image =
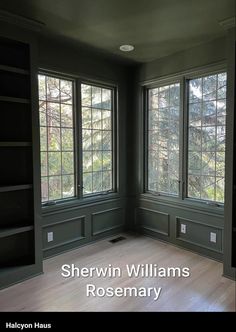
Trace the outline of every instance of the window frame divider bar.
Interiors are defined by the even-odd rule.
[[[81,80],[77,78],[75,81],[75,113],[75,156],[76,178],[76,195],[78,199],[82,198],[83,194],[83,184],[82,180],[83,178],[82,174],[83,170],[83,159],[82,138],[82,117],[81,96]]]
[[[183,76],[181,84],[182,84],[183,102],[182,106],[183,114],[183,136],[182,145],[181,147],[183,151],[183,156],[182,154],[183,159],[182,172],[182,179],[181,177],[182,184],[182,188],[181,199],[183,200],[188,197],[187,196],[187,186],[188,180],[187,182],[188,172],[188,83],[189,85],[188,80],[185,76]]]

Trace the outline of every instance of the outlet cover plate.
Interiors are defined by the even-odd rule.
[[[216,243],[217,242],[216,239],[216,233],[212,232],[210,232],[210,242]]]
[[[52,242],[53,240],[53,232],[48,232],[47,234],[47,238],[48,242]]]
[[[185,224],[181,224],[181,233],[184,233],[185,235],[186,231],[186,225]]]

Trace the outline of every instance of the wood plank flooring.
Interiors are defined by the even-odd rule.
[[[106,239],[57,256],[44,261],[44,274],[25,281],[21,283],[0,291],[0,311],[161,311],[169,312],[178,311],[235,311],[235,282],[222,276],[222,264],[199,255],[147,237],[123,234],[127,239],[113,244]],[[159,299],[155,302],[152,296],[148,297],[86,297],[86,285],[91,283],[99,287],[162,287]],[[128,278],[126,271],[126,264],[156,264],[160,267],[189,267],[192,275],[187,278]],[[74,264],[79,267],[107,267],[110,263],[114,267],[120,267],[123,271],[121,278],[79,278],[75,277],[65,278],[61,276],[61,268],[63,264]]]

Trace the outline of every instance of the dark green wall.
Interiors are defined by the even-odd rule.
[[[179,52],[173,55],[150,62],[143,65],[141,67],[138,74],[138,80],[141,81],[151,80],[157,78],[162,77],[176,73],[186,71],[195,68],[197,68],[222,61],[226,59],[226,38],[220,38],[211,41],[208,43],[200,45],[182,52]]]

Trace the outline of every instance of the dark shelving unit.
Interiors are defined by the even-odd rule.
[[[33,274],[39,273],[40,267],[40,261],[37,256],[36,249],[36,239],[37,235],[36,230],[35,208],[34,159],[34,142],[32,130],[32,121],[33,108],[32,95],[31,48],[31,44],[0,37],[0,120],[0,170],[0,288],[28,277]]]

